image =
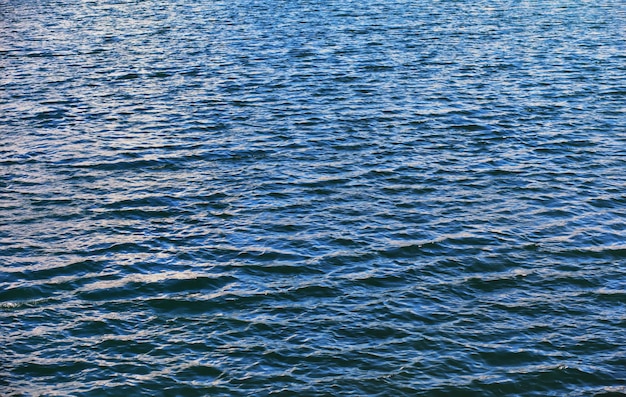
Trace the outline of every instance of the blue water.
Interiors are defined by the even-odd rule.
[[[426,0],[0,0],[0,396],[625,396],[626,387],[626,6],[622,1]]]

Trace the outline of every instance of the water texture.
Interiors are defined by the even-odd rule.
[[[626,392],[626,8],[623,1],[426,0],[0,0],[0,396],[624,396]]]

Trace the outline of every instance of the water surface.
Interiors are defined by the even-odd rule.
[[[237,396],[617,396],[626,394],[626,41],[626,8],[621,1],[600,1],[209,0],[0,0],[0,395],[29,396]]]

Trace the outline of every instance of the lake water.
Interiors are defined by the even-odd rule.
[[[0,0],[0,396],[626,396],[626,4],[617,0],[456,0]]]

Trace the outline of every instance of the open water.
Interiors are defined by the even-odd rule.
[[[0,396],[626,396],[626,4],[621,0],[166,0],[0,0]]]

